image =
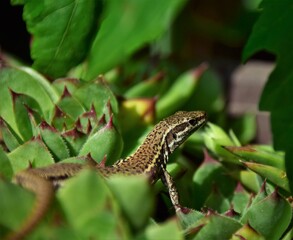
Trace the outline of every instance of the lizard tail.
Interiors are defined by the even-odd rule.
[[[40,221],[46,213],[49,207],[51,202],[54,195],[54,188],[51,182],[48,181],[40,176],[33,174],[31,174],[29,169],[19,173],[15,176],[14,181],[18,184],[31,191],[36,194],[36,200],[31,213],[29,217],[25,221],[20,228],[20,229],[9,234],[6,238],[8,240],[18,240],[23,239],[26,235],[30,233]]]

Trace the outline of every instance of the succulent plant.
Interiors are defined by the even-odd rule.
[[[151,188],[142,176],[123,177],[115,175],[105,182],[99,175],[90,171],[85,171],[70,180],[57,194],[56,199],[47,216],[31,235],[29,239],[37,239],[42,237],[58,239],[71,238],[86,239],[90,238],[113,239],[163,239],[291,239],[292,230],[289,226],[292,218],[292,209],[289,202],[291,196],[284,165],[284,154],[273,150],[267,146],[243,146],[232,131],[229,136],[219,126],[209,123],[205,130],[190,137],[184,146],[175,153],[167,167],[175,179],[185,210],[174,218],[170,200],[165,196],[161,181]],[[50,82],[32,69],[26,68],[5,67],[0,70],[0,130],[3,142],[0,152],[0,171],[4,179],[10,180],[17,171],[30,167],[44,166],[58,162],[84,162],[90,159],[107,164],[111,164],[120,158],[126,156],[135,150],[154,122],[180,109],[188,109],[197,104],[191,101],[198,88],[199,79],[207,67],[201,64],[198,68],[181,74],[171,85],[167,86],[161,82],[166,81],[164,74],[160,73],[121,92],[120,101],[113,93],[115,86],[109,87],[112,81],[100,76],[96,81],[88,82],[73,78],[63,78]],[[35,198],[31,193],[7,181],[0,181],[0,236],[4,235],[12,229],[17,228],[30,213]],[[214,104],[218,112],[220,105]],[[203,146],[207,148],[202,155]],[[162,210],[166,214],[157,214]]]

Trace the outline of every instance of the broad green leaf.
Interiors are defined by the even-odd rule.
[[[144,176],[121,176],[115,175],[117,176],[113,176],[108,180],[110,188],[124,212],[132,224],[136,229],[139,229],[144,226],[144,225],[149,218],[153,209],[154,201],[154,197],[147,180]]]
[[[276,149],[286,151],[286,166],[291,192],[293,188],[293,160],[292,162],[293,150],[291,144],[293,140],[293,125],[291,124],[293,120],[293,110],[292,106],[293,98],[293,71],[292,69],[293,55],[292,51],[293,47],[293,35],[291,30],[293,29],[293,9],[291,0],[284,0],[280,1],[270,0],[263,0],[259,7],[262,11],[260,16],[254,27],[243,53],[243,58],[247,60],[251,56],[258,51],[265,50],[276,55],[277,59],[277,66],[271,74],[262,94],[259,106],[261,110],[270,111],[271,115],[271,123],[273,135],[274,145]]]
[[[56,1],[51,0],[45,1],[31,0],[33,1],[25,1],[23,18],[26,22],[28,30],[33,36],[33,40],[31,48],[31,55],[34,60],[33,66],[41,72],[53,77],[62,76],[72,67],[81,62],[84,58],[90,45],[92,34],[96,31],[99,14],[101,10],[101,1],[97,1],[93,0],[85,1],[68,0]]]
[[[53,117],[51,121],[51,125],[58,130],[61,131],[68,129],[70,129],[74,128],[75,124],[75,120],[65,112],[63,111],[56,105],[54,111]]]
[[[247,146],[241,147],[231,146],[233,147],[226,146],[228,147],[224,147],[224,148],[237,156],[241,159],[245,161],[258,163],[275,167],[280,169],[281,170],[285,170],[285,165],[283,156],[273,151],[269,151],[262,149],[257,146]]]
[[[88,71],[86,77],[89,80],[94,78],[99,74],[104,73],[120,63],[140,47],[149,42],[159,37],[168,28],[180,7],[185,1],[183,0],[171,0],[167,1],[163,0],[122,0],[118,1],[114,0],[108,0],[106,6],[103,23],[102,24],[99,32],[94,40],[89,56],[88,67]]]
[[[279,169],[271,166],[256,163],[244,162],[242,163],[251,170],[263,177],[268,179],[271,182],[289,192],[290,192],[289,183],[287,176],[285,171]]]
[[[290,204],[284,199],[275,191],[271,194],[262,200],[255,204],[249,209],[244,217],[245,222],[249,223],[252,228],[253,228],[261,234],[267,239],[276,240],[281,237],[288,226],[290,222],[292,215],[292,210]]]
[[[109,111],[107,105],[109,101],[111,105],[111,109],[115,115],[116,114],[118,113],[118,104],[116,99],[113,93],[109,87],[106,83],[103,77],[99,77],[98,79],[94,81],[89,83],[85,83],[79,88],[74,92],[72,93],[73,97],[77,99],[87,110],[90,110],[93,105],[97,113],[97,116],[101,116],[104,113],[108,113]]]
[[[80,84],[80,80],[76,78],[72,78],[68,77],[69,78],[62,78],[56,79],[56,80],[52,82],[52,85],[56,90],[59,94],[61,96],[64,91],[65,87],[67,88],[70,93],[74,92],[78,87]]]
[[[214,213],[210,213],[206,218],[201,220],[203,222],[203,226],[202,227],[193,239],[196,240],[217,239],[229,239],[235,231],[236,231],[243,226],[242,225],[234,219],[230,218],[220,215]],[[199,226],[201,225],[199,222]]]
[[[165,76],[163,72],[160,72],[150,78],[139,83],[135,85],[129,89],[124,93],[124,97],[129,98],[149,97],[150,98],[154,96],[158,95],[158,94],[162,88],[162,86],[165,81]]]
[[[4,119],[0,117],[0,133],[1,131],[2,138],[5,144],[9,151],[11,151],[18,147],[22,142],[22,141],[20,138],[10,126]]]
[[[10,159],[12,168],[14,173],[18,171],[22,170],[28,167],[29,167],[30,162],[34,167],[39,167],[49,165],[54,163],[54,161],[49,151],[39,137],[34,139],[20,146],[11,152],[7,155]]]
[[[69,151],[67,146],[60,133],[54,128],[50,126],[45,122],[42,122],[39,127],[40,129],[41,136],[44,142],[49,149],[56,160],[56,161],[60,161],[61,160],[69,157]]]
[[[83,165],[87,164],[88,158],[88,156],[74,156],[76,157],[71,157],[64,159],[61,161],[59,162],[62,163],[70,163],[85,164]]]
[[[49,84],[46,80],[32,70],[27,68],[26,69],[12,68],[0,68],[0,102],[3,104],[0,104],[0,115],[4,118],[7,123],[8,121],[10,125],[17,133],[17,127],[15,117],[13,110],[12,98],[10,93],[10,89],[15,92],[27,95],[36,100],[42,110],[45,119],[49,121],[49,113],[53,110],[54,106],[53,102],[58,100],[58,96],[56,92]]]
[[[187,103],[185,107],[189,110],[200,109],[204,110],[210,114],[216,113],[222,111],[225,105],[224,94],[224,90],[222,85],[222,81],[219,75],[211,67],[204,71],[198,84],[193,94]]]
[[[13,173],[12,167],[8,157],[2,148],[1,146],[0,149],[0,179],[3,176],[7,177],[9,179],[12,177]]]
[[[188,235],[188,234],[193,232],[193,227],[196,226],[197,226],[197,221],[198,221],[204,217],[205,217],[203,213],[198,211],[196,211],[192,209],[188,209],[188,212],[178,212],[177,215],[179,218],[181,225],[184,230],[185,234]]]
[[[233,130],[237,136],[237,137],[242,144],[247,144],[254,140],[254,139],[256,135],[256,131],[257,125],[256,118],[255,114],[247,113],[246,113],[241,116],[233,118],[233,121],[229,122],[229,128],[233,129]]]
[[[79,153],[79,156],[86,155],[90,153],[93,158],[98,162],[101,162],[106,156],[107,160],[107,164],[111,165],[118,160],[122,152],[123,145],[123,141],[121,136],[114,125],[113,126],[112,117],[109,122],[102,128],[97,132],[88,138],[84,145],[82,147]]]
[[[231,203],[232,205],[234,210],[238,213],[242,213],[243,211],[246,207],[248,203],[250,198],[250,194],[243,189],[241,185],[239,185],[234,192],[233,196],[232,197],[230,205]]]
[[[225,146],[234,146],[234,145],[238,146],[239,144],[237,139],[236,138],[237,142],[233,141],[233,139],[220,127],[216,125],[209,122],[208,121],[207,128],[206,126],[204,133],[203,131],[203,136],[204,142],[208,150],[210,151],[221,160],[226,162],[230,162],[234,164],[239,164],[240,166],[240,163],[237,157],[222,147]]]
[[[58,92],[54,89],[49,81],[42,75],[38,72],[31,68],[27,67],[21,67],[20,69],[28,74],[32,77],[33,77],[35,81],[36,81],[42,86],[54,103],[58,100],[59,96]]]
[[[78,100],[73,97],[72,96],[70,92],[65,88],[62,95],[60,99],[57,103],[57,105],[59,108],[73,119],[76,121],[81,114],[86,110]]]
[[[282,240],[291,240],[293,237],[293,228],[291,228],[290,231],[287,232],[286,236],[283,237]]]
[[[201,76],[207,67],[204,63],[196,68],[190,70],[181,74],[170,88],[158,101],[156,105],[156,109],[157,119],[161,119],[168,116],[172,114],[177,110],[184,106],[194,93]]]
[[[25,3],[25,0],[12,0],[9,2],[13,5],[20,5]]]
[[[80,151],[80,150],[86,141],[87,141],[88,137],[85,133],[79,131],[79,130],[75,128],[73,129],[62,133],[62,136],[67,144],[68,148],[70,152],[70,156],[77,156]]]
[[[221,191],[224,196],[228,196],[233,193],[236,186],[236,182],[231,179],[226,173],[225,175],[225,170],[220,164],[215,161],[211,160],[212,161],[204,161],[202,165],[198,168],[193,177],[193,199],[196,199],[195,204],[196,202],[196,209],[200,209],[209,196],[212,189],[216,187]]]
[[[33,198],[33,194],[11,183],[5,182],[0,179],[0,194],[1,198],[0,205],[0,232],[3,233],[3,229],[2,231],[1,228],[5,227],[5,231],[9,231],[19,229],[21,225],[26,218],[32,210]]]
[[[147,228],[144,234],[144,238],[141,238],[145,240],[162,239],[183,240],[184,238],[180,228],[178,224],[175,220],[171,220],[162,224],[161,224],[150,226]]]
[[[56,215],[54,215],[54,211],[51,218],[52,219],[49,219],[41,224],[29,235],[29,240],[51,239],[61,240],[64,239],[74,239],[72,240],[79,239],[78,235],[73,229],[71,226],[68,226],[67,222],[62,222],[62,224],[56,224]],[[60,216],[61,218],[61,213],[57,213],[59,218]],[[62,220],[63,221],[63,217]]]
[[[227,197],[226,199],[218,188],[214,186],[204,204],[204,206],[205,206],[216,211],[220,213],[223,213],[229,210],[230,208],[230,203]]]
[[[241,182],[241,184],[251,191],[255,192],[254,193],[258,192],[261,186],[263,180],[255,173],[249,170],[236,170],[234,171],[230,171],[229,174],[230,175],[234,178]]]
[[[247,208],[248,210],[250,206],[252,206],[262,200],[268,196],[267,185],[266,181],[265,180],[262,184],[262,185],[258,193],[257,193],[249,204]]]
[[[116,202],[105,183],[105,182],[96,172],[88,171],[84,171],[74,178],[70,179],[63,188],[58,193],[58,199],[63,209],[68,222],[74,228],[79,239],[86,239],[90,238],[99,239],[125,239],[128,233],[127,225],[124,223],[122,226],[122,220],[119,214],[119,210]]]
[[[261,235],[248,224],[246,224],[236,232],[233,235],[230,239],[231,240],[240,240],[244,239],[255,240],[265,240],[265,238]]]
[[[18,129],[21,134],[24,141],[26,141],[32,138],[34,130],[34,126],[31,123],[31,119],[29,116],[29,111],[34,112],[42,116],[43,116],[41,109],[38,103],[32,98],[28,96],[23,94],[19,94],[11,91],[11,93],[13,100],[13,108],[16,122]]]
[[[263,182],[263,183],[259,191],[248,203],[246,207],[243,211],[240,220],[243,224],[244,223],[247,221],[247,212],[255,205],[264,199],[268,196],[268,194],[266,190],[266,182]]]

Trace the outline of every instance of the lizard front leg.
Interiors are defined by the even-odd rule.
[[[179,203],[179,195],[173,180],[171,176],[167,171],[167,170],[163,168],[163,173],[161,177],[161,179],[164,184],[168,189],[170,198],[172,203],[174,207],[176,212],[182,211],[181,210],[181,205]]]

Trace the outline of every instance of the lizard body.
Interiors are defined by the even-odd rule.
[[[13,181],[22,186],[35,193],[36,199],[34,209],[30,216],[19,230],[9,235],[8,239],[12,240],[21,239],[31,232],[48,210],[54,194],[54,186],[58,186],[60,182],[74,176],[84,168],[93,168],[106,178],[114,174],[133,175],[146,174],[151,184],[155,183],[159,178],[168,187],[170,198],[176,211],[180,211],[181,209],[176,188],[170,175],[166,170],[166,164],[171,153],[181,144],[195,131],[207,122],[206,113],[201,111],[185,112],[181,111],[159,122],[147,136],[145,140],[133,154],[125,159],[122,159],[110,166],[103,166],[99,164],[58,163],[46,167],[38,168],[30,168],[17,173]]]

